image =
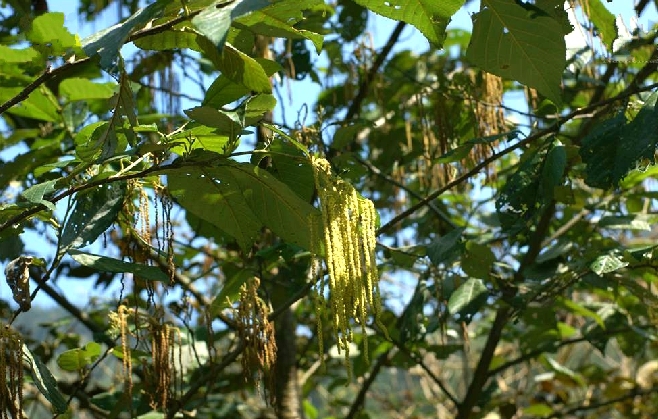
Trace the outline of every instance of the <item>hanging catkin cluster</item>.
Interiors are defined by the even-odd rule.
[[[120,338],[124,385],[126,393],[132,396],[133,386],[133,361],[132,350],[140,344],[146,346],[150,343],[151,359],[149,363],[144,357],[142,361],[143,380],[142,389],[149,398],[149,403],[152,408],[166,410],[169,401],[177,396],[176,390],[182,388],[181,377],[182,372],[181,345],[181,337],[179,329],[169,323],[164,323],[162,314],[158,309],[154,315],[131,308],[121,304],[115,312],[109,312],[110,334]]]
[[[322,218],[322,240],[316,235],[320,232],[312,231],[312,243],[317,246],[320,242],[324,244],[324,251],[330,291],[330,306],[333,325],[339,351],[345,351],[346,363],[349,369],[349,345],[353,340],[352,322],[360,324],[364,337],[363,342],[366,359],[368,352],[366,334],[367,315],[372,314],[378,326],[385,331],[378,318],[381,311],[378,282],[379,278],[375,257],[377,213],[372,202],[360,196],[352,185],[332,174],[331,167],[327,160],[320,158],[312,158],[316,186],[318,193]],[[318,320],[324,305],[324,291],[322,280],[316,294],[318,304]],[[319,254],[321,249],[315,248],[312,253]],[[318,328],[321,336],[321,324]]]
[[[23,380],[22,347],[23,343],[20,334],[9,327],[0,327],[0,377],[4,380],[2,385],[0,385],[0,419],[20,419],[24,418],[23,411]]]
[[[257,380],[261,380],[265,376],[273,379],[272,369],[275,363],[277,350],[274,325],[269,321],[268,316],[270,312],[268,305],[258,296],[258,289],[261,281],[255,277],[241,286],[239,303],[236,313],[236,323],[238,334],[245,347],[242,361],[245,377],[250,377],[254,366],[258,368]],[[268,391],[272,382],[265,382],[266,387]]]

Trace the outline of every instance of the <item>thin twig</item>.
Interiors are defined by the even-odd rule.
[[[431,193],[425,198],[399,214],[378,229],[377,235],[381,234],[387,231],[444,193],[449,190],[474,176],[490,164],[513,151],[548,135],[556,133],[563,124],[579,115],[590,113],[598,108],[633,95],[643,91],[647,91],[658,87],[658,83],[654,83],[650,85],[638,88],[630,88],[612,98],[604,100],[595,104],[579,109],[573,111],[560,120],[548,127],[539,131],[485,159],[468,172],[457,178],[435,191]]]
[[[15,105],[26,99],[30,93],[37,89],[41,85],[60,74],[74,68],[93,61],[91,56],[74,61],[68,62],[53,70],[48,66],[44,72],[36,79],[28,85],[16,95],[0,106],[0,114],[2,114]],[[199,14],[203,10],[197,10],[188,15],[180,16],[160,25],[137,31],[127,38],[124,44],[129,43],[144,37],[161,33],[184,21],[188,20]]]

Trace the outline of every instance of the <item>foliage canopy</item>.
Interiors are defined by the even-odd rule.
[[[64,15],[46,1],[4,0],[0,9],[0,159],[0,255],[11,296],[1,300],[0,357],[0,417],[199,418],[441,417],[446,418],[581,417],[655,417],[658,413],[658,323],[655,160],[658,137],[656,29],[628,31],[600,0],[480,0],[469,32],[448,26],[455,13],[474,4],[463,0],[180,0],[79,0],[80,19],[96,22],[112,3],[119,10],[118,23],[83,39],[66,28]],[[300,79],[322,88],[317,98],[309,96],[295,123],[287,124],[286,87],[297,97]],[[368,28],[377,14],[394,20],[395,26],[381,48],[374,48]],[[76,280],[98,293],[88,301],[78,301],[65,289]],[[411,50],[399,45],[406,29],[430,46]],[[43,293],[59,307],[48,315],[31,301]],[[656,13],[648,1],[638,1],[634,13]],[[583,33],[575,48],[565,41]]]

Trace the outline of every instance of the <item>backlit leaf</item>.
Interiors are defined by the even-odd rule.
[[[442,46],[446,36],[445,29],[451,18],[464,4],[464,0],[445,0],[441,1],[429,0],[355,0],[356,3],[376,13],[394,20],[403,21],[412,25],[422,32],[428,40],[437,46]]]
[[[564,38],[566,34],[563,23],[537,7],[532,10],[527,9],[513,0],[483,0],[483,8],[473,16],[473,31],[471,41],[466,56],[471,62],[487,72],[509,79],[515,80],[523,84],[536,89],[556,104],[562,103],[560,86],[566,63],[566,48]]]
[[[170,280],[169,276],[158,267],[134,263],[126,262],[121,260],[93,254],[82,252],[71,248],[68,252],[74,260],[80,264],[102,272],[125,273],[132,273],[145,280],[150,280],[154,281],[167,282]]]

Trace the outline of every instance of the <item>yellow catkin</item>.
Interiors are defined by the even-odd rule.
[[[133,387],[132,374],[133,370],[129,336],[130,336],[128,321],[129,315],[131,310],[125,305],[120,305],[117,311],[118,329],[119,327],[122,351],[122,356],[124,380],[124,384],[127,392],[130,396],[132,400],[132,391]]]
[[[265,377],[270,378],[264,382],[266,390],[273,396],[274,375],[272,372],[276,359],[277,350],[274,325],[269,321],[268,316],[270,312],[268,305],[258,296],[258,291],[260,280],[254,277],[241,286],[240,293],[240,298],[238,307],[236,311],[236,323],[238,334],[245,347],[242,359],[245,380],[249,380],[252,376],[253,366],[257,367],[256,383],[258,384]]]
[[[0,405],[4,406],[0,410],[0,419],[23,419],[23,377],[22,350],[23,343],[21,335],[8,326],[0,328],[0,377],[4,377],[5,384],[0,387]],[[7,406],[3,405],[7,402]]]
[[[348,375],[351,376],[351,367],[349,361],[349,346],[354,337],[352,323],[360,324],[363,337],[363,349],[366,359],[368,358],[367,333],[367,317],[370,312],[379,328],[386,331],[379,319],[381,308],[378,285],[379,279],[375,256],[377,215],[373,203],[369,200],[361,197],[351,184],[332,174],[330,164],[323,158],[310,158],[314,169],[314,178],[319,199],[322,216],[323,238],[317,238],[317,232],[312,228],[311,235],[313,247],[312,252],[315,256],[320,253],[321,244],[324,245],[324,256],[327,269],[330,294],[329,306],[331,311],[333,329],[339,352],[344,351]],[[320,311],[324,309],[323,280],[316,289],[316,300],[323,305],[316,307],[318,322],[321,317]],[[314,273],[318,270],[313,260]],[[321,335],[321,326],[317,332]]]

